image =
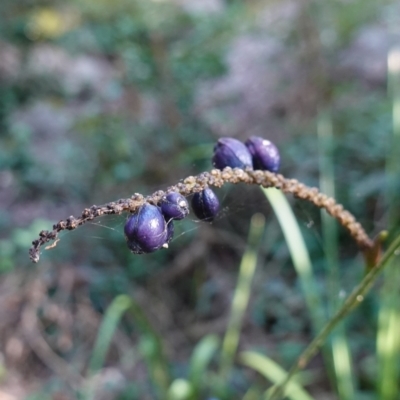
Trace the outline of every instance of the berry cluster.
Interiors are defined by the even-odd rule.
[[[261,170],[266,170],[272,172],[277,172],[280,165],[280,157],[278,149],[273,143],[266,139],[252,135],[244,144],[237,139],[229,138],[223,138],[219,139],[214,149],[214,155],[212,160],[215,168],[222,169],[226,167],[246,169],[247,168]]]
[[[135,254],[151,253],[163,247],[167,247],[173,236],[174,232],[173,220],[181,220],[189,214],[189,206],[185,197],[176,192],[170,192],[162,198],[160,202],[156,205],[146,203],[127,219],[124,230],[129,249]],[[214,154],[212,160],[214,166],[221,170],[226,167],[246,169],[259,169],[274,172],[278,172],[280,161],[279,152],[275,145],[268,140],[259,137],[253,136],[244,143],[232,138],[220,138],[214,148]],[[191,203],[194,214],[201,220],[212,221],[218,213],[220,206],[217,196],[210,188],[206,188],[200,192],[194,194]]]
[[[211,186],[220,187],[227,183],[236,184],[258,185],[264,188],[276,188],[287,194],[310,202],[319,208],[325,209],[329,215],[335,218],[349,233],[363,252],[366,258],[375,260],[380,250],[382,240],[379,234],[374,241],[370,238],[355,217],[333,198],[321,193],[316,187],[309,187],[295,179],[289,179],[268,170],[252,169],[248,166],[244,169],[227,166],[223,170],[217,169],[202,173],[196,176],[188,176],[175,185],[169,187],[165,192],[160,190],[146,197],[137,192],[128,198],[116,200],[99,206],[95,205],[85,208],[77,218],[71,216],[54,224],[51,230],[43,230],[39,232],[39,237],[32,241],[32,245],[29,250],[29,256],[32,262],[37,263],[40,258],[40,248],[48,242],[53,241],[51,245],[46,246],[45,250],[55,248],[60,239],[58,233],[65,230],[71,231],[96,218],[107,215],[118,215],[124,212],[129,212],[135,216],[145,204],[160,205],[164,197],[174,192],[186,197],[203,191]],[[265,165],[271,165],[274,170],[279,166],[279,157],[277,152],[272,152],[273,157],[269,160],[257,155]],[[251,138],[248,143],[256,143],[264,139]],[[200,203],[199,209],[204,209],[204,205],[209,199]],[[136,241],[134,237],[131,246],[135,248]],[[253,163],[257,169],[258,162],[253,158]],[[194,210],[202,218],[200,211],[196,211],[196,200]],[[210,198],[210,192],[206,192],[206,199]],[[166,241],[172,237],[171,232],[169,238],[167,233]],[[138,226],[132,230],[140,231]],[[265,146],[272,148],[269,142]],[[216,211],[211,211],[212,215],[216,215]],[[220,148],[220,143],[215,149]],[[256,149],[251,151],[256,154]],[[264,152],[258,151],[258,153],[265,154]]]

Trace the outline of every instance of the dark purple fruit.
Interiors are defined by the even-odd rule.
[[[243,169],[247,167],[253,167],[251,154],[247,148],[243,143],[236,139],[232,138],[220,138],[214,148],[214,154],[212,160],[214,167],[218,169],[222,169],[228,167],[235,168],[235,167]]]
[[[279,152],[277,148],[273,143],[266,139],[255,136],[251,136],[245,143],[251,154],[253,159],[253,165],[255,169],[265,170],[273,172],[278,172],[280,165],[280,156]]]
[[[212,221],[217,214],[220,208],[219,200],[214,192],[209,188],[207,188],[202,191],[194,194],[191,202],[193,211],[196,216],[201,220]]]
[[[168,231],[166,222],[159,208],[153,205],[148,204],[144,204],[137,212],[129,217],[125,225],[124,230],[128,246],[132,252],[136,254],[149,253],[153,252],[162,247],[167,242],[168,236]]]
[[[185,197],[180,194],[176,192],[171,192],[163,197],[160,202],[160,207],[163,214],[166,220],[174,219],[176,220],[180,220],[186,217],[189,213],[189,205]]]

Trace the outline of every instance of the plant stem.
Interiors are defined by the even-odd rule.
[[[372,269],[369,272],[352,292],[345,301],[342,306],[332,318],[328,322],[320,332],[301,354],[295,363],[290,369],[287,376],[283,382],[275,387],[275,388],[271,393],[268,400],[278,400],[282,397],[286,385],[295,374],[305,367],[318,351],[329,335],[339,322],[343,320],[346,315],[350,313],[353,309],[363,301],[365,296],[369,291],[378,275],[384,268],[396,253],[400,246],[400,235],[392,243],[392,244],[382,257],[379,263]]]
[[[271,189],[263,189],[263,192],[268,199],[281,227],[292,261],[294,267],[298,277],[299,281],[311,319],[313,331],[315,335],[323,326],[327,319],[324,313],[322,297],[319,294],[315,277],[309,253],[306,246],[300,227],[289,203],[282,192]]]
[[[283,192],[311,202],[317,207],[325,209],[330,215],[338,220],[341,225],[347,229],[360,248],[364,251],[373,248],[373,242],[368,236],[362,227],[351,213],[347,211],[331,197],[319,192],[317,188],[310,188],[294,179],[287,179],[283,175],[261,170],[243,169],[226,167],[222,170],[213,169],[209,172],[204,172],[196,176],[190,176],[165,191],[157,191],[151,195],[146,197],[137,192],[128,199],[122,199],[99,206],[94,205],[89,208],[85,208],[78,218],[72,216],[53,225],[52,231],[44,230],[39,233],[39,238],[33,241],[29,253],[30,259],[35,263],[39,261],[41,246],[51,241],[55,242],[51,245],[46,247],[47,250],[55,247],[58,241],[58,233],[64,230],[73,230],[89,221],[102,216],[120,214],[124,212],[136,212],[144,203],[157,204],[166,193],[177,192],[185,196],[199,192],[210,186],[220,187],[227,183],[236,184],[240,183],[261,185],[265,188],[275,187]]]
[[[400,352],[400,342],[399,337],[400,317],[398,311],[399,298],[398,287],[400,280],[399,270],[395,268],[394,262],[393,265],[385,271],[384,282],[381,291],[380,309],[378,319],[377,345],[378,377],[377,381],[378,395],[381,400],[393,400],[398,398],[398,382],[399,372],[398,360]],[[400,149],[400,48],[393,48],[388,55],[388,94],[392,101],[392,123],[393,129],[392,136],[387,138],[390,145],[387,152],[386,169],[386,201],[387,225],[389,234],[393,235],[399,228],[400,217],[398,209],[398,205],[400,200],[398,178],[400,171],[398,156]]]

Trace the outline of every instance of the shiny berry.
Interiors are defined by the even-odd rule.
[[[220,138],[214,148],[214,154],[212,160],[214,167],[218,169],[222,169],[228,167],[235,168],[235,167],[244,169],[244,168],[248,167],[252,168],[253,167],[251,154],[247,148],[243,143],[236,139],[232,138]]]
[[[202,220],[212,221],[217,214],[219,210],[220,206],[219,201],[215,193],[211,189],[207,188],[202,191],[194,194],[191,202],[193,211],[198,218]]]
[[[125,225],[124,230],[128,246],[132,252],[136,254],[149,253],[153,252],[162,247],[167,242],[168,234],[167,224],[159,208],[153,205],[145,204],[139,208],[138,212],[130,216]]]
[[[276,172],[279,170],[280,164],[280,156],[279,152],[277,148],[273,143],[266,139],[255,136],[251,136],[245,143],[251,154],[253,158],[253,164],[255,169],[268,170],[266,171]]]
[[[185,197],[180,194],[176,192],[171,192],[166,195],[161,199],[160,204],[161,211],[166,219],[167,220],[171,219],[180,220],[186,217],[189,213],[189,205]]]

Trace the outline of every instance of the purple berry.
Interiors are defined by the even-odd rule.
[[[215,193],[211,189],[207,188],[202,191],[198,193],[195,193],[193,197],[191,202],[194,213],[200,220],[212,221],[217,214],[219,210],[220,206],[219,201]]]
[[[166,220],[174,219],[176,220],[180,220],[186,217],[189,213],[189,205],[185,197],[180,194],[176,192],[171,192],[162,198],[159,205],[164,216]]]
[[[248,167],[252,168],[252,158],[250,153],[246,146],[243,143],[236,139],[227,137],[228,138],[220,138],[214,148],[214,154],[212,160],[214,167],[218,169],[222,169],[228,167],[235,168],[235,167],[244,169],[244,168]]]
[[[124,230],[128,246],[132,252],[136,254],[149,253],[153,252],[162,247],[172,236],[169,239],[168,232],[167,225],[163,216],[158,207],[149,204],[145,204],[139,208],[138,212],[130,216],[125,225]]]
[[[279,170],[280,164],[280,157],[279,152],[277,148],[273,143],[266,139],[255,136],[251,136],[245,143],[251,154],[253,158],[253,164],[255,169],[268,170],[266,171],[276,172]]]

